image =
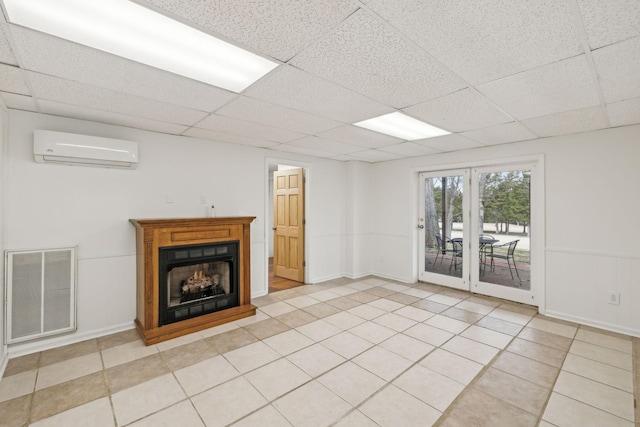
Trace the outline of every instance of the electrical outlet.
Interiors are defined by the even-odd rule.
[[[619,305],[620,303],[620,293],[612,292],[608,292],[608,295],[607,299],[609,304],[615,305]]]
[[[173,194],[169,193],[167,193],[166,196],[166,203],[174,203],[174,199]]]
[[[200,202],[202,204],[207,204],[206,197],[205,195],[201,195]]]

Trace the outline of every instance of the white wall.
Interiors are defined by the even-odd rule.
[[[308,205],[306,207],[306,225],[305,236],[308,250],[306,255],[308,275],[308,283],[317,283],[345,276],[346,265],[344,255],[346,190],[345,183],[347,178],[346,171],[346,164],[342,162],[337,163],[330,167],[318,168],[314,159],[312,167],[306,169]]]
[[[5,154],[7,135],[7,113],[3,105],[0,108],[0,169],[4,176],[5,170]],[[5,328],[4,323],[5,317],[4,308],[4,304],[0,304],[0,378],[2,378],[6,366],[8,353],[7,348],[4,343],[5,337]],[[4,179],[0,179],[0,252],[4,254],[5,246],[4,233],[5,205],[5,198],[4,194],[5,184]],[[0,277],[4,278],[4,262],[0,262]]]
[[[344,255],[347,276],[353,278],[367,276],[372,270],[372,260],[378,255],[375,251],[371,251],[371,241],[373,232],[371,207],[376,194],[375,187],[372,183],[371,164],[357,162],[350,162],[347,167],[347,178],[345,184],[347,191],[347,196],[345,213],[346,233]]]
[[[78,331],[73,334],[29,344],[11,345],[10,354],[23,353],[132,327],[135,316],[135,229],[127,220],[134,218],[193,217],[205,216],[207,205],[215,204],[217,216],[257,216],[251,227],[252,296],[267,293],[267,242],[265,232],[272,228],[265,220],[266,159],[273,151],[175,136],[26,112],[10,111],[5,185],[6,193],[6,248],[12,250],[78,246]],[[282,158],[309,163],[312,176],[310,187],[310,211],[315,212],[328,206],[334,207],[321,214],[312,214],[307,228],[311,236],[309,266],[310,282],[344,276],[344,267],[334,253],[344,239],[344,163],[283,153]],[[34,163],[32,151],[32,136],[34,128],[132,140],[139,142],[140,165],[135,171]],[[167,193],[173,198],[174,203],[167,203]],[[201,204],[201,195],[206,197],[207,204]]]
[[[638,224],[640,173],[640,125],[618,128],[445,154],[375,164],[372,181],[376,194],[370,209],[373,220],[372,243],[372,273],[411,282],[415,276],[417,249],[414,243],[416,234],[417,184],[413,173],[416,169],[463,163],[471,164],[487,160],[543,154],[545,159],[546,243],[545,251],[546,275],[545,280],[546,314],[609,329],[640,336],[640,228]],[[620,305],[609,305],[606,298],[608,291],[621,292]]]
[[[78,332],[28,345],[10,346],[10,354],[24,353],[132,327],[135,311],[135,231],[128,218],[188,217],[205,216],[206,205],[200,203],[201,195],[216,206],[216,215],[248,215],[258,217],[252,225],[252,295],[266,293],[267,232],[271,233],[270,224],[264,219],[268,201],[266,166],[274,151],[167,135],[33,113],[10,111],[4,176],[0,190],[5,192],[4,222],[0,234],[9,250],[78,246]],[[308,165],[309,199],[307,209],[308,268],[309,282],[314,283],[343,276],[360,277],[371,273],[411,283],[416,274],[417,250],[415,242],[417,206],[416,170],[441,165],[538,154],[545,155],[546,207],[546,313],[640,336],[639,227],[635,224],[640,205],[637,188],[640,183],[640,126],[634,126],[377,164],[344,163],[278,152],[279,158]],[[135,140],[139,143],[141,162],[137,171],[35,164],[32,154],[32,130],[42,129]],[[603,298],[609,290],[621,293],[621,305],[612,307]],[[167,194],[172,194],[175,203],[166,203]]]

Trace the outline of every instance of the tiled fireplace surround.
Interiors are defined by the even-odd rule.
[[[638,339],[540,316],[528,307],[427,284],[407,285],[371,277],[359,280],[338,280],[281,291],[251,301],[259,308],[256,315],[145,347],[136,329],[10,360],[0,385],[0,426],[219,426],[232,424],[239,426],[467,426],[634,426],[634,382],[638,390]]]

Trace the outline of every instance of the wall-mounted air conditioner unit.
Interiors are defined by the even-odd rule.
[[[123,140],[43,130],[34,130],[34,153],[35,161],[41,163],[56,163],[61,164],[120,168],[135,168],[138,163],[138,146],[136,142]]]

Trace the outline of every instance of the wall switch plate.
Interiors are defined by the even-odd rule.
[[[608,292],[607,297],[607,302],[610,304],[615,305],[619,305],[620,303],[620,293],[614,292]]]

